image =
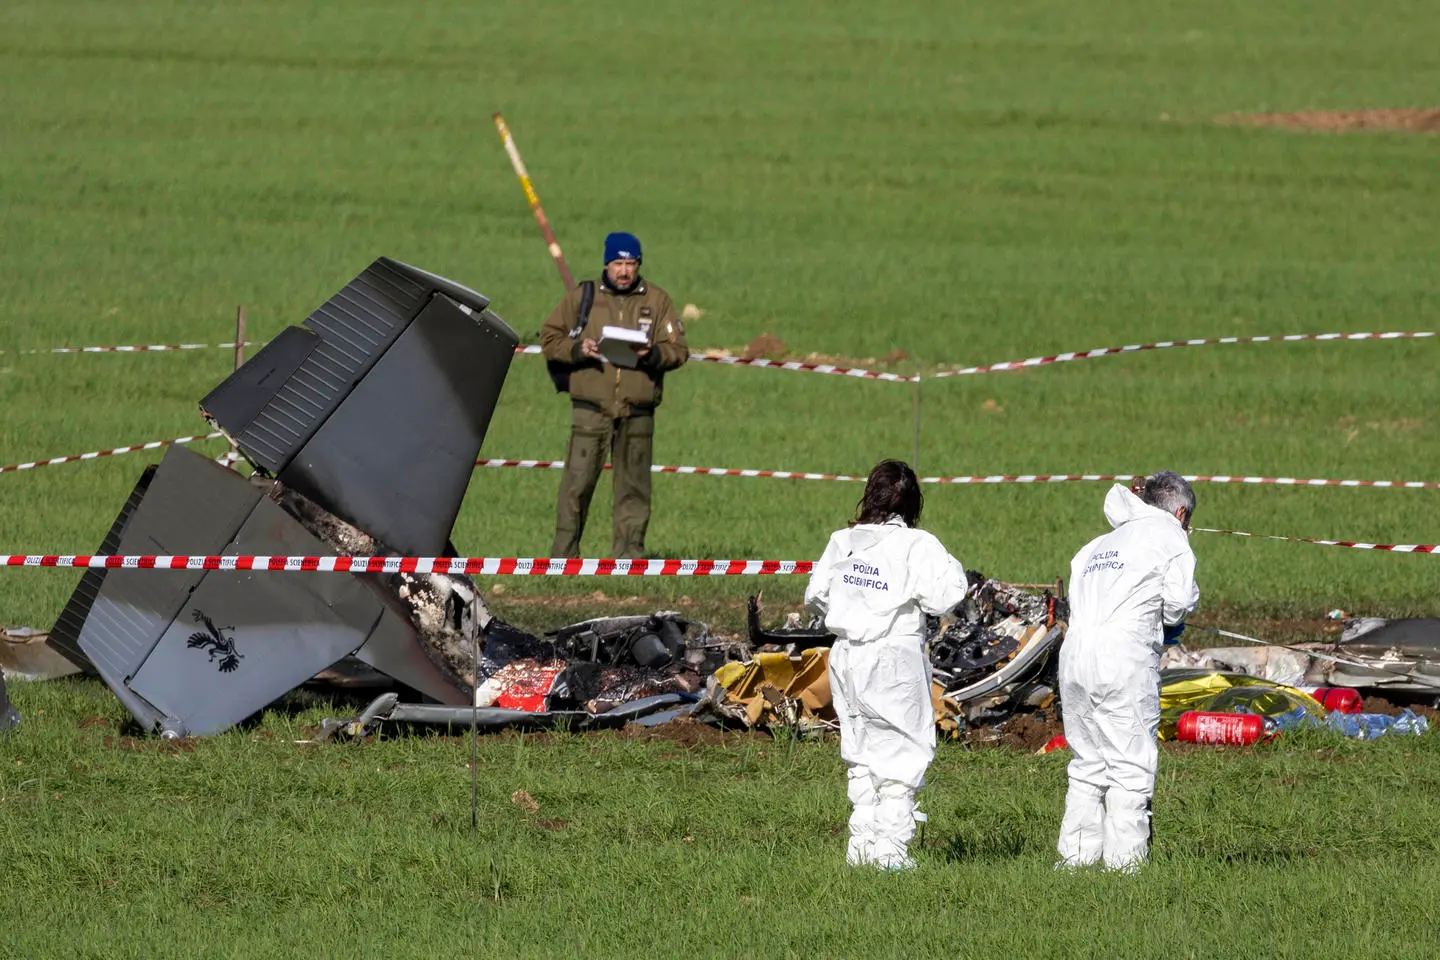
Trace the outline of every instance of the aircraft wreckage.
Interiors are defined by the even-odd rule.
[[[319,682],[350,689],[384,690],[359,715],[325,722],[324,734],[362,735],[388,723],[482,728],[654,724],[683,715],[724,724],[783,726],[804,732],[834,728],[827,671],[832,638],[817,621],[764,628],[753,597],[746,634],[725,637],[675,611],[588,620],[535,637],[494,617],[469,576],[412,573],[295,575],[233,570],[131,570],[87,569],[45,643],[79,669],[100,676],[143,729],[171,737],[210,735],[249,718],[301,685]],[[229,437],[254,470],[249,478],[179,446],[143,471],[97,552],[108,554],[456,555],[450,535],[519,339],[484,295],[418,268],[381,257],[297,325],[285,330],[199,402],[202,414]],[[948,616],[930,621],[928,635],[937,723],[947,732],[1001,721],[1017,710],[1050,707],[1068,608],[1060,585],[1012,584],[971,573],[971,595]],[[1440,643],[1432,620],[1429,632],[1382,625],[1344,641],[1345,658],[1316,653],[1289,683],[1321,670],[1326,684],[1413,690],[1440,686]],[[1236,652],[1229,663],[1210,650],[1215,667],[1260,670]],[[17,721],[0,684],[0,728]],[[1272,659],[1294,665],[1292,647]]]
[[[537,638],[494,618],[468,576],[411,573],[298,576],[234,570],[127,570],[87,570],[45,642],[81,670],[101,676],[142,728],[171,737],[213,734],[250,717],[290,691],[316,679],[343,687],[391,687],[356,720],[508,725],[600,725],[683,711],[731,720],[751,693],[798,722],[822,726],[832,721],[825,666],[832,637],[810,625],[763,631],[755,608],[748,637],[724,638],[673,612],[585,621]],[[231,440],[254,470],[249,478],[177,446],[142,473],[99,549],[103,553],[307,555],[456,555],[450,534],[519,338],[480,293],[415,267],[381,257],[296,326],[290,326],[200,401],[201,413]],[[1063,630],[1063,601],[1056,592],[1031,593],[977,576],[977,589],[955,617],[932,626],[934,672],[952,717],[1054,695],[1044,678]],[[739,692],[730,683],[758,660],[768,666]],[[781,669],[777,657],[808,667]],[[787,674],[778,688],[766,678]]]

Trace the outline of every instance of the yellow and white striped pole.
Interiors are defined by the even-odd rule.
[[[535,216],[552,257],[567,289],[573,288],[575,284],[564,259],[562,251],[542,207],[514,141],[502,116],[497,112],[493,116],[496,127],[527,200]]]

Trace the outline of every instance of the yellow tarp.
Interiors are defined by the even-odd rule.
[[[1260,714],[1264,716],[1277,716],[1298,709],[1323,718],[1326,712],[1317,700],[1299,689],[1241,674],[1182,670],[1170,670],[1163,673],[1160,695],[1161,705],[1160,740],[1173,739],[1179,715],[1190,710]]]

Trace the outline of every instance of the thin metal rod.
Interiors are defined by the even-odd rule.
[[[243,304],[237,306],[235,328],[234,369],[238,371],[244,363],[246,332],[246,313]],[[228,460],[233,469],[238,462],[240,457],[238,446],[233,438],[230,439]]]
[[[921,424],[921,380],[918,376],[914,382],[914,422],[912,468],[918,475],[920,471],[920,446]]]
[[[472,641],[472,689],[471,694],[472,706],[471,751],[470,765],[472,794],[472,841],[478,836],[478,790],[477,767],[478,725],[479,649],[480,640],[477,635]]]

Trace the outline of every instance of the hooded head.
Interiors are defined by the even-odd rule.
[[[1148,517],[1165,517],[1178,523],[1186,530],[1194,509],[1195,497],[1189,483],[1172,471],[1162,471],[1147,480],[1143,493],[1139,495],[1121,484],[1114,484],[1105,499],[1104,510],[1107,521],[1116,528],[1127,522]],[[1183,520],[1176,512],[1183,510]]]

